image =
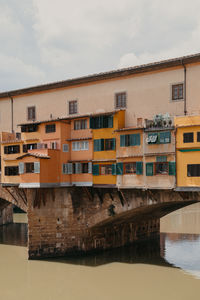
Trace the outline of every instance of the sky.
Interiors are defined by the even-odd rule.
[[[200,6],[200,0],[185,1],[181,0],[170,0],[166,1],[156,0],[58,0],[0,0],[0,92],[23,88],[87,75],[161,60],[200,52],[200,20],[199,16]]]

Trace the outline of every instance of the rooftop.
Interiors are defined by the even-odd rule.
[[[200,53],[196,53],[198,54],[189,55],[171,59],[164,60],[156,62],[141,65],[132,67],[114,70],[90,75],[61,81],[40,85],[26,88],[8,91],[0,93],[0,98],[6,98],[11,97],[37,92],[45,91],[55,89],[68,87],[83,84],[90,83],[103,80],[116,78],[128,76],[135,74],[158,70],[166,68],[181,66],[185,64],[200,62]]]

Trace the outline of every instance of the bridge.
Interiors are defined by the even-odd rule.
[[[6,206],[11,207],[11,204],[15,204],[28,213],[28,247],[29,259],[69,255],[89,252],[99,250],[116,248],[133,243],[138,240],[153,236],[159,233],[160,227],[160,218],[173,211],[188,205],[198,202],[200,199],[200,192],[179,192],[171,190],[147,190],[127,189],[119,190],[115,188],[72,187],[60,188],[20,189],[17,187],[0,187],[0,210],[3,211]]]

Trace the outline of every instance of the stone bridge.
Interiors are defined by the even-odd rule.
[[[18,187],[4,187],[0,186],[0,225],[11,223],[13,220],[13,204],[15,205],[24,211],[27,212],[27,202],[26,191],[22,189],[18,189]]]
[[[82,188],[75,187],[71,188],[39,189],[31,189],[27,190],[28,210],[29,242],[28,241],[29,258],[34,258],[69,255],[88,252],[98,250],[114,248],[130,244],[137,240],[144,239],[155,235],[159,233],[160,225],[160,218],[173,211],[188,205],[198,202],[200,199],[200,193],[196,192],[177,192],[170,190],[145,190],[145,191],[133,189],[127,190],[88,188]]]

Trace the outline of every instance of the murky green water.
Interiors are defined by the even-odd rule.
[[[15,215],[15,224],[7,225],[0,228],[0,299],[5,300],[53,300],[57,299],[78,300],[82,299],[91,300],[111,300],[134,299],[141,300],[146,299],[151,300],[164,299],[171,300],[200,299],[200,204],[196,204],[178,211],[177,211],[163,219],[161,223],[161,230],[165,233],[161,233],[160,238],[153,241],[140,243],[134,246],[107,252],[100,255],[74,259],[61,259],[38,261],[27,261],[27,250],[25,246],[27,241],[27,224],[18,222],[25,222],[25,216],[21,215]]]

